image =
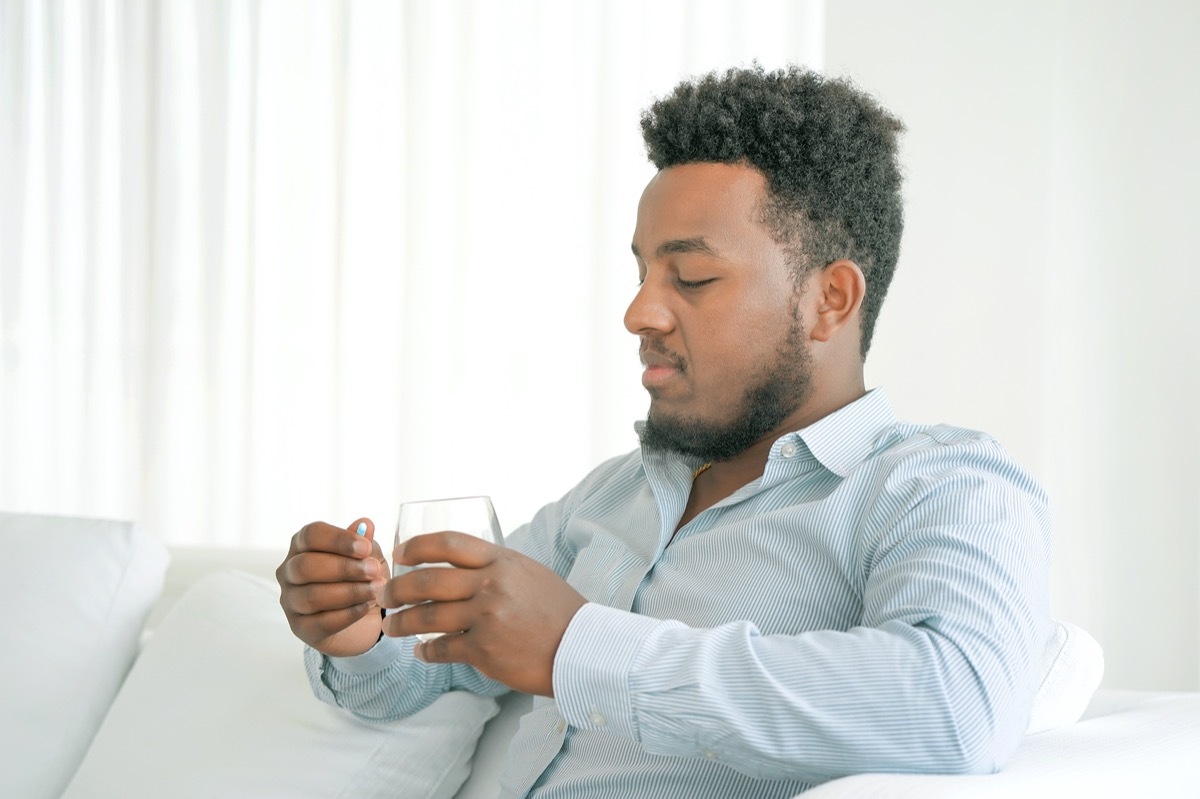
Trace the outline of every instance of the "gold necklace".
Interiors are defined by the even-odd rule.
[[[713,463],[711,461],[705,463],[694,470],[693,475],[693,482],[703,473],[712,467]]]

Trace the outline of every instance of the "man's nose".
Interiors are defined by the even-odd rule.
[[[660,288],[655,286],[650,280],[646,280],[641,285],[626,311],[624,318],[624,323],[627,330],[636,335],[643,335],[649,333],[668,333],[674,327],[674,319]]]

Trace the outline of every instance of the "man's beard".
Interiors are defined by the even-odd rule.
[[[763,371],[745,390],[738,408],[725,423],[710,421],[693,416],[675,417],[656,414],[652,405],[640,435],[642,445],[652,450],[660,450],[695,456],[706,462],[727,460],[745,451],[775,429],[804,402],[811,390],[811,357],[804,343],[804,329],[799,319],[795,319],[786,339],[779,349],[775,363]]]

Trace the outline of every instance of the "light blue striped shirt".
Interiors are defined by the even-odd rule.
[[[1005,763],[1024,733],[1039,677],[1040,655],[1054,635],[1047,593],[1050,527],[1044,493],[990,436],[969,430],[898,423],[882,390],[876,390],[824,419],[774,442],[763,476],[698,515],[672,537],[687,500],[696,460],[672,454],[636,451],[605,463],[507,539],[509,545],[552,567],[590,601],[574,617],[560,645],[552,672],[556,699],[537,699],[510,747],[501,796],[584,797],[789,797],[829,778],[860,772],[988,772]],[[411,643],[386,639],[362,657],[329,659],[309,650],[305,660],[317,695],[369,719],[410,715],[450,688],[495,695],[506,690],[467,666],[426,665],[413,659]]]

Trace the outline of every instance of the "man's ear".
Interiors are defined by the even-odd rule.
[[[816,309],[816,319],[809,331],[810,339],[828,343],[838,332],[850,325],[853,333],[858,334],[860,330],[860,310],[865,297],[866,287],[865,277],[857,264],[847,259],[840,259],[829,264],[813,276],[815,285],[810,287],[820,293],[814,295],[820,300]]]

